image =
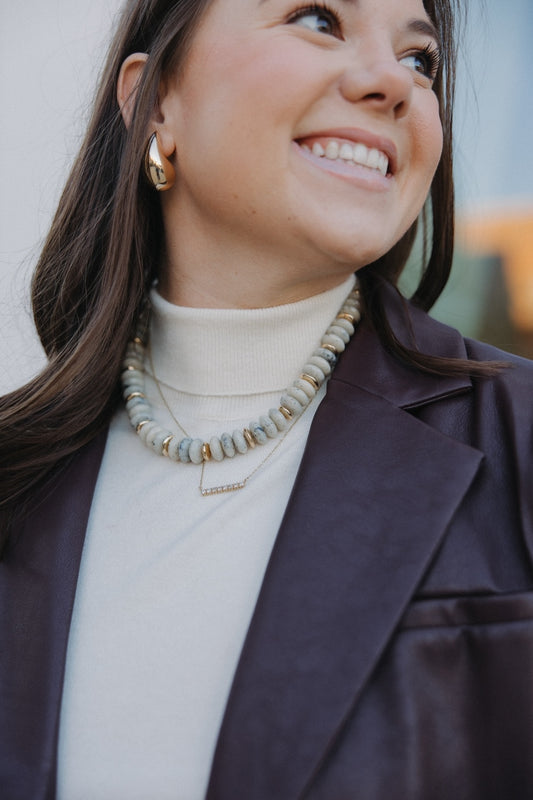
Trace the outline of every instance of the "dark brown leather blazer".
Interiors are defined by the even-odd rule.
[[[314,420],[302,464],[277,539],[234,680],[212,768],[207,800],[531,800],[533,793],[533,364],[509,356],[512,366],[494,379],[443,378],[421,374],[398,365],[383,349],[373,331],[363,324],[340,362]],[[0,796],[5,800],[54,800],[59,713],[68,634],[87,519],[104,444],[102,436],[82,451],[20,527],[0,568]],[[465,340],[413,308],[408,321],[402,304],[390,293],[387,312],[399,337],[408,342],[413,335],[422,351],[484,360],[503,356],[487,346]]]

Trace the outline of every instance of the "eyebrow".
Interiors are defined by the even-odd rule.
[[[441,47],[441,40],[437,30],[433,23],[429,19],[415,18],[408,21],[407,25],[405,26],[407,31],[410,32],[419,33],[433,38],[439,47]]]
[[[408,32],[419,33],[430,37],[434,39],[439,48],[441,48],[442,44],[439,34],[435,26],[429,19],[418,18],[414,18],[409,20],[405,26],[405,30]],[[358,0],[341,0],[341,2],[347,5],[356,3]],[[261,5],[269,0],[259,0],[259,5]]]

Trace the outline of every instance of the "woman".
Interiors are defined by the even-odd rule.
[[[2,796],[12,798],[322,798],[527,798],[533,790],[533,593],[533,545],[531,365],[461,337],[425,315],[448,278],[453,238],[451,144],[453,77],[453,13],[447,0],[369,0],[302,6],[292,0],[222,0],[179,2],[136,0],[127,4],[104,75],[86,142],[70,177],[34,280],[35,320],[50,361],[43,375],[2,401],[2,453],[5,548],[1,569],[3,615],[1,763]],[[411,304],[393,288],[412,246],[420,216],[429,224],[427,267]]]

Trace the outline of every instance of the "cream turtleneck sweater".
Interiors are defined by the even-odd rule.
[[[206,497],[199,494],[200,467],[172,462],[147,449],[133,432],[124,410],[113,419],[91,509],[70,633],[60,726],[57,800],[202,800],[207,787],[211,762],[230,687],[276,534],[300,463],[312,418],[324,393],[324,387],[280,444],[281,436],[249,453],[205,466],[204,487],[242,480],[256,470],[243,490]],[[189,435],[206,439],[245,426],[278,405],[281,393],[296,377],[352,287],[352,277],[336,289],[300,302],[274,308],[247,310],[218,310],[175,307],[152,292],[151,346],[154,370],[166,402]],[[178,432],[153,380],[147,379],[147,391],[157,419]]]

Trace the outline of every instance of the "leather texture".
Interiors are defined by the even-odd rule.
[[[495,378],[473,380],[425,375],[401,366],[383,349],[373,331],[363,323],[339,363],[312,426],[302,463],[275,545],[233,683],[214,758],[207,800],[497,800],[528,800],[533,793],[533,364],[463,338],[400,300],[393,289],[386,290],[387,315],[398,337],[425,352],[481,360],[503,358],[511,365]],[[0,698],[0,795],[7,800],[54,800],[59,712],[69,626],[85,529],[105,438],[101,437],[83,450],[21,525],[0,568],[1,613]]]

